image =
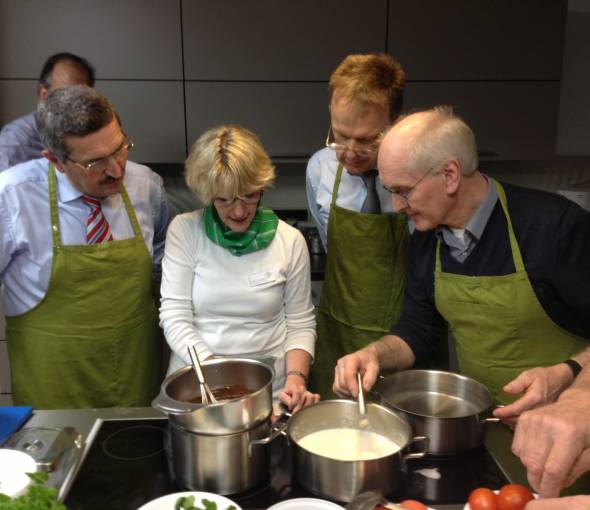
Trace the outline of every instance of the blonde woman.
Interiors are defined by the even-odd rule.
[[[275,171],[258,137],[243,127],[228,125],[208,130],[194,144],[185,166],[185,176],[188,187],[207,206],[203,209],[177,216],[170,225],[167,235],[162,278],[160,320],[172,352],[168,373],[190,363],[186,347],[187,343],[195,344],[201,361],[212,357],[235,356],[264,360],[274,368],[273,397],[294,411],[319,400],[319,396],[307,391],[307,380],[313,356],[316,337],[311,291],[309,256],[305,242],[299,231],[278,219],[274,212],[262,206],[263,191],[274,182]]]

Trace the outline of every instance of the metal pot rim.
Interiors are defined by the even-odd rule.
[[[359,405],[356,401],[347,399],[333,399],[329,400],[320,401],[313,405],[302,409],[290,418],[287,427],[287,434],[290,440],[300,448],[311,454],[326,458],[330,458],[309,450],[300,445],[301,438],[297,439],[293,437],[291,430],[293,423],[297,424],[297,420],[303,420],[305,417],[305,410],[318,406],[327,405],[340,405],[356,407]],[[396,455],[406,449],[413,440],[413,433],[411,425],[406,418],[394,410],[380,404],[373,402],[366,403],[367,411],[371,406],[379,410],[379,412],[383,412],[398,419],[406,438],[405,444],[401,445],[399,451],[390,455]],[[343,462],[359,462],[357,459],[350,461],[340,461]],[[384,456],[374,460],[378,460],[389,456]],[[373,431],[374,432],[381,435],[379,432]]]
[[[187,372],[193,370],[191,365],[182,367],[166,377],[161,385],[161,395],[165,401],[166,412],[173,414],[187,414],[204,408],[213,409],[230,403],[234,403],[253,398],[266,390],[266,384],[257,390],[239,397],[231,399],[227,399],[214,403],[210,403],[204,406],[202,404],[183,401],[175,399],[168,394],[167,389],[169,384]],[[274,377],[274,370],[262,361],[245,358],[214,358],[201,363],[202,367],[239,362],[261,366],[270,371],[270,383]]]
[[[429,414],[421,413],[408,409],[402,406],[388,398],[378,389],[374,390],[381,398],[385,402],[390,406],[409,415],[421,418],[425,418],[442,421],[451,421],[464,420],[469,418],[473,418],[479,421],[481,415],[486,413],[489,409],[493,407],[493,398],[488,388],[480,382],[472,378],[454,372],[438,370],[422,369],[410,369],[393,373],[385,377],[381,377],[382,381],[405,377],[408,373],[427,374],[434,374],[455,379],[460,380],[479,389],[486,397],[488,404],[475,412],[459,416],[446,417]]]

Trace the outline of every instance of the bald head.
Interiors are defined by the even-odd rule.
[[[92,87],[94,86],[94,69],[87,60],[74,54],[68,53],[59,53],[53,55],[48,58],[44,65],[39,79],[38,94],[40,100],[46,99],[52,91],[63,88],[76,85],[86,85]]]
[[[387,159],[392,157],[403,158],[408,172],[415,172],[425,168],[429,168],[446,160],[452,159],[457,161],[461,169],[461,174],[468,175],[477,170],[478,162],[477,148],[473,132],[462,119],[454,115],[450,107],[439,106],[434,108],[411,114],[401,118],[387,133],[382,141],[379,154],[378,165],[385,164]]]

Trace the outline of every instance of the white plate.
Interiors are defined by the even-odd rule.
[[[31,484],[31,478],[25,473],[33,473],[37,471],[37,464],[33,457],[28,454],[18,450],[10,449],[0,449],[0,493],[7,495],[10,497],[15,498],[25,493],[26,489]]]
[[[342,507],[332,502],[325,500],[314,498],[295,498],[280,502],[268,508],[267,510],[338,510],[342,510]]]
[[[223,496],[212,493],[206,492],[186,491],[188,492],[181,492],[165,495],[149,502],[140,507],[138,510],[174,510],[175,503],[180,497],[195,496],[195,505],[201,506],[201,500],[206,499],[214,502],[218,505],[218,510],[226,510],[227,506],[234,505],[237,510],[242,510],[241,507],[231,500]]]
[[[471,510],[470,507],[469,503],[466,503],[464,506],[463,510]],[[533,494],[534,498],[537,499],[538,499],[538,494],[534,493]],[[499,492],[499,490],[494,490],[493,492],[497,495]]]

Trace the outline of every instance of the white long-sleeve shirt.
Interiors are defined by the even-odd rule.
[[[186,347],[186,343],[195,343],[200,360],[213,355],[241,355],[281,351],[282,355],[291,349],[303,349],[313,357],[316,336],[314,310],[311,298],[311,284],[309,256],[304,238],[298,230],[280,220],[274,239],[267,248],[237,257],[207,238],[204,227],[203,209],[177,216],[170,225],[167,235],[162,271],[160,322],[172,351],[168,373],[190,363]]]

